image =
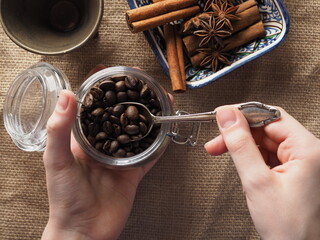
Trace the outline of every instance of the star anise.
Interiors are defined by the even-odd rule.
[[[209,21],[209,23],[203,20],[200,20],[200,24],[202,28],[201,30],[198,30],[194,32],[194,34],[203,38],[199,44],[199,47],[202,47],[206,45],[211,41],[218,43],[221,46],[223,46],[223,43],[221,39],[222,38],[226,37],[231,35],[231,32],[223,29],[224,24],[222,20],[216,21],[214,15],[211,14]]]
[[[208,22],[212,14],[212,12],[204,12],[199,14],[185,22],[183,26],[183,32],[186,33],[192,33],[197,30],[201,27],[201,23],[200,20],[206,21]]]
[[[222,66],[220,65],[227,65],[227,66],[231,65],[231,63],[228,59],[229,54],[223,52],[223,48],[220,46],[210,46],[212,47],[205,48],[201,48],[197,50],[199,52],[204,54],[205,55],[204,59],[200,62],[200,66],[203,67],[207,67],[205,66],[211,65],[212,71],[215,72]]]
[[[205,12],[211,9],[212,8],[212,4],[215,4],[220,5],[224,3],[226,3],[231,6],[235,5],[229,0],[207,0],[205,4],[203,9]]]
[[[236,10],[237,12],[238,6],[228,6],[228,4],[229,3],[225,2],[220,5],[212,3],[213,15],[219,20],[223,21],[224,24],[231,30],[233,30],[233,28],[230,20],[237,20],[241,19],[235,14]]]

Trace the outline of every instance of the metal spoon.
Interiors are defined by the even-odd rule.
[[[183,115],[163,116],[156,116],[152,114],[146,106],[140,103],[134,102],[122,102],[121,105],[133,105],[138,108],[140,113],[146,117],[149,123],[148,129],[147,133],[140,138],[132,141],[137,141],[147,136],[150,132],[152,128],[155,123],[161,123],[184,122],[213,122],[216,118],[216,110],[208,112],[192,114]],[[260,127],[265,125],[271,122],[279,119],[281,115],[280,111],[276,108],[259,102],[247,102],[239,105],[235,105],[243,114],[247,120],[250,127]]]

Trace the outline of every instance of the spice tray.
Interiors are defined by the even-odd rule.
[[[243,46],[236,51],[232,60],[231,61],[232,64],[221,69],[216,72],[214,72],[209,69],[199,69],[192,66],[189,59],[185,53],[185,66],[187,82],[187,86],[189,89],[202,87],[214,81],[232,71],[272,50],[284,40],[289,30],[290,22],[288,13],[282,1],[283,0],[258,0],[258,6],[266,33],[266,37],[253,41],[248,44]],[[168,76],[169,76],[168,64],[166,58],[166,52],[165,43],[162,27],[158,27],[144,32],[144,34],[152,49],[157,59]],[[128,0],[128,4],[131,9],[140,7],[145,5],[152,4],[152,0]],[[199,0],[198,3],[202,8],[206,1],[204,0]],[[239,3],[243,1],[239,0]]]

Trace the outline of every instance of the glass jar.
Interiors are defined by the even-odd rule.
[[[76,98],[78,105],[77,118],[73,128],[73,132],[76,139],[86,153],[94,159],[110,167],[126,167],[139,166],[148,162],[159,158],[164,152],[170,142],[168,135],[171,129],[171,124],[162,124],[159,133],[151,146],[141,153],[131,157],[119,158],[109,156],[97,150],[89,143],[82,130],[80,116],[81,106],[84,101],[84,99],[87,94],[94,85],[99,82],[110,77],[128,75],[135,77],[145,82],[155,93],[159,101],[163,115],[172,115],[172,105],[169,96],[159,83],[145,72],[140,70],[128,67],[110,67],[112,68],[107,68],[100,71],[88,78],[80,87],[76,94]]]
[[[43,151],[45,147],[47,138],[46,125],[48,119],[51,115],[55,107],[59,94],[62,89],[71,89],[68,79],[64,73],[51,65],[46,63],[38,63],[18,75],[12,83],[8,91],[5,99],[3,112],[4,126],[15,144],[21,149],[25,151]]]
[[[9,89],[5,99],[3,116],[5,128],[11,137],[14,143],[21,149],[25,151],[42,151],[45,149],[47,136],[46,127],[46,123],[53,112],[58,99],[60,91],[64,89],[71,89],[68,79],[62,71],[47,63],[38,63],[23,72],[14,80]],[[85,152],[94,159],[111,168],[139,166],[160,157],[167,147],[170,142],[170,136],[175,137],[178,135],[172,132],[173,125],[169,124],[162,124],[159,133],[151,146],[141,153],[131,157],[121,158],[112,157],[102,153],[92,147],[86,138],[82,130],[80,117],[81,105],[86,95],[93,85],[102,80],[109,77],[119,75],[131,75],[144,81],[155,93],[160,103],[163,115],[172,115],[172,105],[168,94],[156,80],[143,71],[128,67],[110,67],[102,70],[89,77],[81,86],[76,94],[77,106],[78,104],[77,117],[73,129],[73,133],[77,141]]]

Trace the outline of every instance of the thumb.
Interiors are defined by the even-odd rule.
[[[260,177],[265,176],[269,173],[269,169],[264,160],[253,138],[247,121],[243,115],[236,107],[232,106],[226,106],[217,109],[217,122],[224,141],[229,152],[233,160],[243,185],[246,186],[248,181],[254,181]]]
[[[56,169],[61,169],[67,166],[72,164],[74,158],[70,149],[70,139],[72,126],[75,120],[77,106],[74,94],[70,91],[64,90],[60,92],[58,101],[54,111],[47,123],[47,142],[46,149],[44,155],[44,163],[47,170]]]

